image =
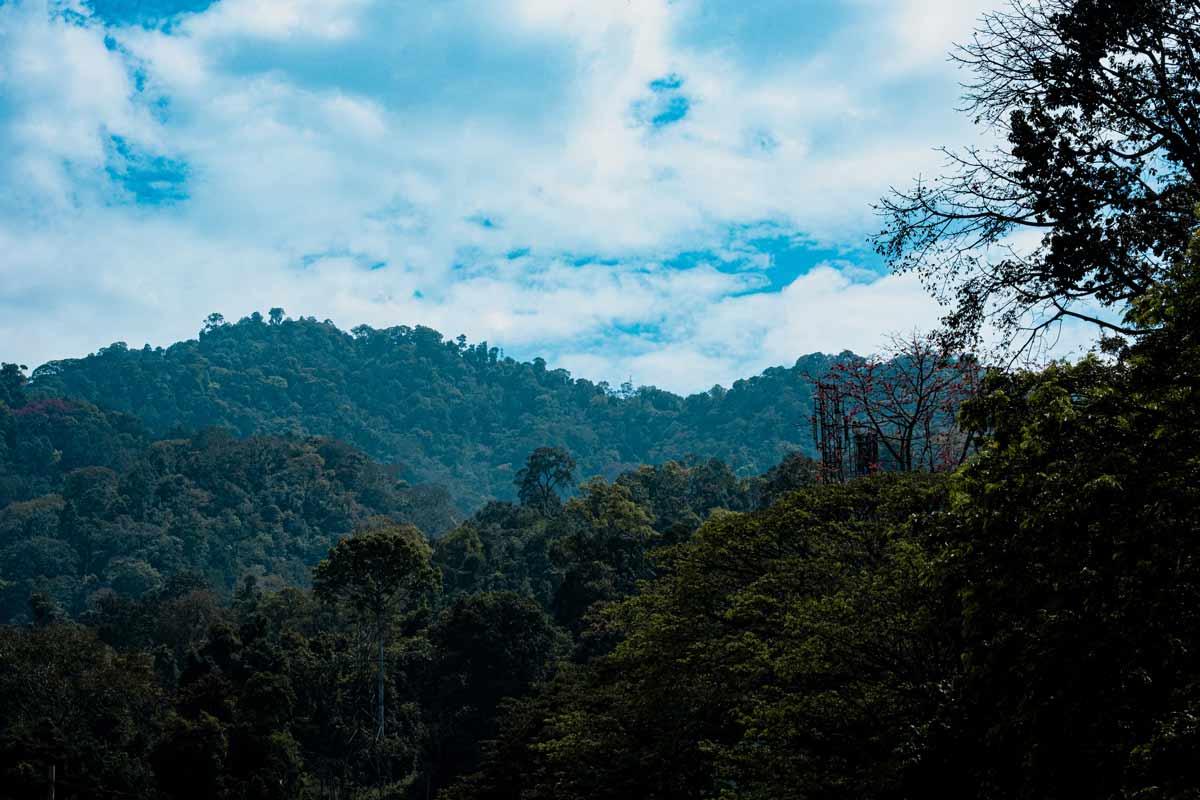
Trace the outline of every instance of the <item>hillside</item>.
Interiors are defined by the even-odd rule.
[[[242,576],[256,575],[272,586],[305,585],[309,572],[336,541],[376,515],[415,523],[428,530],[442,530],[452,525],[448,500],[433,487],[410,487],[356,449],[333,439],[260,436],[237,440],[221,429],[209,429],[185,438],[151,441],[134,419],[81,402],[54,398],[26,403],[12,396],[13,408],[0,396],[0,622],[22,617],[33,594],[44,596],[65,613],[77,616],[109,594],[136,598],[187,572],[227,595]]]
[[[440,483],[449,488],[461,508],[470,510],[489,498],[511,498],[513,477],[530,450],[546,444],[567,447],[577,460],[580,476],[601,475],[612,479],[623,470],[697,454],[726,461],[740,476],[762,473],[795,450],[811,453],[809,375],[823,370],[834,358],[813,353],[789,368],[778,367],[724,389],[683,397],[648,386],[620,392],[547,366],[542,359],[522,363],[502,356],[496,347],[449,340],[430,328],[402,326],[379,330],[361,326],[348,333],[315,318],[285,319],[276,311],[268,322],[257,314],[230,325],[214,316],[197,338],[165,348],[133,350],[119,342],[84,358],[53,361],[34,371],[29,389],[34,395],[83,398],[99,406],[135,415],[157,437],[223,424],[241,435],[282,434],[331,436],[349,442],[380,461],[400,466],[400,476],[414,483]]]

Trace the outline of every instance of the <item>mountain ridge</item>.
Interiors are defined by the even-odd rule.
[[[511,481],[528,452],[541,445],[565,446],[577,458],[581,477],[600,474],[611,479],[627,468],[700,454],[726,461],[741,475],[762,473],[794,451],[812,455],[810,378],[850,354],[802,356],[792,367],[773,367],[756,376],[685,397],[650,386],[617,390],[548,366],[542,357],[519,363],[486,342],[471,344],[423,326],[376,329],[363,325],[347,331],[313,318],[286,319],[275,309],[268,320],[256,313],[232,324],[213,314],[197,337],[162,348],[131,349],[120,341],[85,357],[51,361],[34,370],[28,388],[34,396],[78,397],[137,417],[157,436],[223,425],[243,436],[259,434],[337,437],[384,462],[399,465],[403,476],[414,482],[446,484],[464,511],[490,499],[512,497]]]

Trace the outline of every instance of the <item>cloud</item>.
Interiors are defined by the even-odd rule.
[[[939,166],[931,146],[970,135],[955,113],[956,77],[942,57],[950,36],[968,31],[975,7],[953,2],[701,2],[574,3],[527,0],[396,4],[377,0],[240,0],[50,4],[25,1],[0,4],[0,179],[9,190],[0,199],[0,337],[8,357],[31,363],[87,352],[115,340],[161,344],[192,335],[210,310],[233,318],[272,306],[352,325],[424,324],[502,345],[514,356],[542,355],[589,378],[653,383],[677,390],[703,389],[813,350],[870,349],[888,330],[932,325],[938,311],[909,280],[883,276],[864,239],[878,225],[868,205],[889,187]]]

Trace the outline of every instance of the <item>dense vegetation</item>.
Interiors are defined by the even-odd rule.
[[[745,477],[718,459],[668,461],[582,482],[573,455],[547,438],[506,473],[517,501],[493,500],[435,540],[413,525],[412,490],[356,449],[326,438],[201,434],[153,442],[134,418],[25,387],[18,368],[0,370],[5,603],[18,624],[0,626],[0,785],[8,796],[219,798],[655,799],[914,798],[1187,800],[1200,797],[1200,241],[1196,218],[1175,213],[1200,195],[1190,171],[1200,165],[1200,2],[1045,0],[987,20],[974,51],[985,89],[1009,104],[1009,140],[986,175],[1013,187],[1013,209],[976,208],[997,226],[1044,225],[1047,249],[1024,263],[936,262],[967,283],[948,337],[961,343],[994,293],[1011,292],[1027,310],[1050,298],[1060,322],[1085,292],[1102,305],[1110,333],[1094,356],[1031,370],[992,369],[978,386],[972,366],[952,451],[968,456],[945,471],[921,471],[945,459],[906,458],[833,472],[794,453],[760,476]],[[902,260],[923,249],[940,212],[951,250],[965,216],[958,175],[932,193],[920,188],[917,209],[894,205],[889,247]],[[280,319],[213,327],[199,343],[316,333],[357,348],[373,338]],[[915,430],[921,423],[907,400],[890,409]],[[638,407],[591,387],[600,407]],[[432,340],[457,364],[470,349]],[[533,367],[498,361],[506,375],[539,374]],[[1004,317],[1036,335],[1045,320]],[[927,451],[921,435],[907,439],[902,452]],[[96,359],[156,359],[117,350]],[[890,368],[862,372],[888,387]],[[260,378],[230,370],[229,387]],[[1113,151],[1097,169],[1089,146]],[[94,575],[95,591],[70,583]]]
[[[696,455],[722,459],[744,477],[763,472],[795,450],[813,452],[807,421],[811,413],[809,377],[823,371],[832,358],[814,353],[789,368],[772,368],[760,376],[685,398],[652,387],[611,389],[548,367],[541,358],[527,363],[500,356],[498,348],[447,340],[429,327],[376,329],[361,326],[348,333],[311,318],[286,319],[278,308],[265,319],[257,313],[233,325],[211,317],[198,339],[159,349],[132,350],[118,343],[86,358],[52,362],[33,371],[31,391],[40,396],[83,398],[100,406],[133,414],[157,437],[222,424],[242,434],[322,435],[349,442],[383,463],[398,465],[405,480],[446,486],[465,511],[493,498],[512,498],[514,476],[531,450],[547,444],[568,448],[583,474],[612,478],[628,468]]]
[[[152,441],[137,422],[124,414],[104,412],[85,402],[54,399],[27,402],[18,371],[7,372],[7,402],[0,399],[0,621],[26,618],[30,593],[37,593],[64,613],[77,616],[109,592],[134,598],[159,589],[171,576],[188,571],[226,596],[246,574],[262,576],[267,586],[307,585],[309,572],[337,540],[374,515],[384,515],[435,530],[452,525],[453,513],[447,493],[431,487],[410,487],[351,446],[328,438],[233,437],[224,429],[207,429],[188,438]]]
[[[1194,756],[1199,743],[1200,628],[1194,610],[1200,591],[1200,400],[1197,283],[1192,277],[1187,300],[1175,294],[1171,321],[1112,365],[1093,360],[1040,372],[996,376],[964,414],[992,434],[982,453],[955,475],[885,475],[802,490],[755,514],[719,514],[664,557],[669,569],[637,596],[605,607],[595,627],[618,644],[581,667],[564,668],[529,701],[511,705],[481,770],[459,781],[448,798],[922,797],[1196,797],[1200,781]]]
[[[560,657],[584,660],[611,647],[610,637],[591,629],[590,615],[602,602],[627,596],[656,573],[652,550],[687,538],[712,508],[752,508],[813,480],[813,462],[796,455],[762,477],[741,481],[720,461],[645,467],[609,483],[596,477],[565,502],[492,503],[430,547],[417,528],[399,523],[407,509],[381,470],[352,449],[326,440],[234,439],[215,431],[216,444],[200,448],[190,440],[159,442],[150,449],[177,450],[204,475],[236,478],[220,485],[239,495],[248,541],[221,527],[233,515],[202,516],[193,504],[190,518],[171,530],[236,546],[213,562],[151,562],[122,555],[81,594],[75,574],[50,577],[59,564],[8,561],[10,612],[27,626],[0,629],[0,696],[11,700],[11,714],[0,723],[0,761],[6,782],[18,796],[43,792],[50,764],[63,790],[179,797],[337,795],[367,786],[423,797],[481,763],[483,742],[498,732],[500,701],[527,693],[554,673]],[[291,525],[257,518],[277,494],[246,495],[248,456],[262,451],[292,457],[266,484],[286,493],[308,486],[312,508],[289,509]],[[29,519],[54,533],[13,539],[58,553],[73,546],[61,523],[86,494],[53,495],[51,513]],[[315,593],[295,571],[313,559],[287,549],[299,540],[329,555],[314,568]],[[95,534],[94,544],[114,550],[128,546],[120,536]],[[537,453],[524,469],[528,486],[539,482]],[[299,459],[310,479],[299,484],[286,468]],[[110,503],[129,503],[115,479],[106,494]],[[89,695],[115,671],[123,675],[103,692]],[[224,590],[231,575],[245,576],[231,597]],[[339,538],[339,525],[357,523],[357,534]],[[14,520],[32,504],[14,503],[9,510]],[[189,478],[173,473],[165,479],[172,486]],[[171,538],[155,528],[152,542]]]

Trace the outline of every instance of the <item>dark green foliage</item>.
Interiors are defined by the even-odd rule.
[[[545,516],[557,511],[561,503],[559,492],[570,487],[574,480],[576,465],[574,460],[565,449],[551,447],[538,447],[528,458],[525,465],[517,474],[514,480],[519,501],[524,505],[536,509]]]
[[[0,404],[7,405],[11,410],[25,405],[26,399],[23,391],[26,380],[24,373],[25,368],[21,365],[10,363],[0,363]]]
[[[983,762],[953,758],[964,786],[986,786],[985,797],[1098,797],[1121,790],[1130,796],[1181,797],[1196,789],[1194,769],[1178,771],[1180,754],[1200,744],[1195,724],[1200,676],[1200,625],[1194,609],[1200,586],[1200,419],[1200,344],[1197,340],[1196,254],[1179,271],[1177,280],[1140,305],[1147,322],[1163,326],[1110,365],[1091,359],[1039,373],[992,377],[987,395],[963,411],[993,433],[981,456],[961,472],[958,497],[945,532],[945,578],[962,597],[963,677],[954,723],[977,732],[991,756]]]
[[[386,620],[402,610],[411,611],[434,586],[435,573],[430,564],[430,547],[421,532],[411,525],[398,525],[386,519],[370,519],[361,530],[337,543],[313,571],[314,592],[320,600],[346,602],[352,610],[374,623]]]
[[[339,542],[313,571],[314,594],[324,602],[344,602],[358,622],[369,631],[366,643],[375,655],[375,675],[376,709],[373,745],[376,752],[377,782],[402,778],[406,773],[393,769],[397,751],[388,737],[387,674],[389,633],[401,618],[408,621],[427,608],[428,597],[437,588],[437,574],[430,562],[431,550],[424,536],[413,525],[401,526],[385,520],[373,520],[363,529]]]
[[[671,571],[634,597],[606,610],[606,624],[624,637],[613,652],[580,669],[565,671],[530,708],[514,706],[483,770],[451,791],[449,797],[699,798],[737,787],[736,797],[861,796],[896,779],[922,736],[913,721],[930,718],[939,698],[938,684],[954,657],[945,646],[928,645],[924,633],[936,626],[938,606],[921,581],[928,566],[919,533],[902,533],[945,503],[945,479],[912,475],[883,477],[800,492],[758,515],[716,515],[687,543],[670,552]]]
[[[421,693],[429,735],[425,791],[436,792],[452,778],[473,771],[479,765],[482,743],[497,735],[498,706],[506,698],[521,697],[552,674],[554,663],[568,650],[568,639],[534,601],[511,592],[491,592],[461,597],[442,612],[427,633],[435,655],[429,665],[429,677]]]
[[[504,725],[479,770],[447,791],[450,798],[791,798],[972,796],[988,798],[1195,797],[1200,675],[1200,627],[1193,609],[1200,592],[1200,380],[1195,271],[1190,263],[1177,283],[1140,308],[1164,327],[1108,365],[1092,359],[1035,373],[992,376],[985,395],[964,410],[972,427],[992,432],[981,453],[955,476],[884,476],[800,491],[753,515],[718,514],[667,557],[668,571],[592,621],[618,640],[611,652],[561,674],[530,702],[508,707]]]
[[[377,520],[335,546],[315,576],[322,602],[300,588],[269,591],[273,579],[244,581],[227,604],[185,572],[147,587],[136,564],[105,562],[127,594],[102,593],[84,619],[96,632],[77,647],[89,663],[137,663],[138,680],[84,713],[120,719],[146,757],[113,760],[97,745],[72,756],[95,784],[136,795],[187,798],[377,796],[400,798],[914,798],[946,795],[990,798],[1195,797],[1200,635],[1193,606],[1200,587],[1196,545],[1200,478],[1200,343],[1193,262],[1135,310],[1163,329],[1113,359],[988,378],[986,393],[963,410],[971,427],[989,433],[978,455],[953,475],[884,474],[839,485],[820,484],[810,461],[793,456],[761,478],[740,479],[718,461],[663,464],[586,482],[555,510],[492,502],[430,547],[416,530]],[[6,570],[71,561],[45,533],[71,510],[82,520],[134,503],[116,471],[90,467],[62,477],[62,493],[13,504],[5,517],[13,549]],[[79,631],[53,621],[62,611],[45,591],[32,598],[38,629],[7,628],[0,674],[26,679],[40,659],[62,659],[46,631]],[[322,450],[324,440],[268,441],[311,464],[385,500],[389,483],[373,484],[371,463],[351,449]],[[44,742],[63,743],[21,723],[0,761],[30,794],[44,789]],[[167,441],[148,449],[215,459],[248,487],[249,444],[211,433],[205,441]],[[443,604],[431,610],[419,599],[435,576],[440,567]],[[0,679],[0,701],[24,686]]]
[[[13,421],[9,463],[0,464],[0,484],[9,487],[13,500],[0,506],[0,620],[24,616],[30,592],[42,592],[75,616],[111,593],[133,599],[158,590],[173,574],[193,572],[227,595],[245,573],[259,575],[273,585],[306,584],[309,571],[341,537],[372,516],[383,515],[400,519],[437,517],[445,501],[434,493],[410,489],[354,448],[330,439],[261,437],[238,440],[222,430],[207,430],[190,438],[149,443],[123,415],[106,414],[86,404],[46,400],[9,413],[0,405],[0,419]],[[29,454],[47,453],[40,461]]]
[[[777,465],[773,467],[760,477],[751,480],[755,506],[761,508],[767,507],[787,495],[799,489],[809,487],[817,482],[819,471],[817,462],[799,453],[791,453]]]
[[[55,781],[77,798],[115,794],[134,797],[152,797],[153,773],[143,757],[157,739],[160,720],[159,691],[150,658],[141,653],[119,654],[98,640],[94,632],[73,625],[53,624],[30,631],[0,626],[0,778],[1,794],[11,798],[45,798],[52,768]]]
[[[552,602],[552,608],[556,621],[578,634],[587,613],[595,604],[613,600],[632,594],[637,588],[638,581],[649,579],[654,575],[650,552],[660,538],[651,525],[652,520],[643,508],[633,501],[630,492],[619,484],[609,484],[598,478],[584,484],[580,496],[568,502],[549,548],[550,558],[560,577]]]
[[[566,371],[500,357],[496,348],[446,340],[432,329],[401,327],[377,330],[362,326],[349,333],[312,319],[286,320],[272,316],[273,325],[249,317],[234,325],[212,320],[198,338],[163,349],[131,350],[119,342],[86,358],[53,362],[34,370],[30,392],[84,398],[103,406],[135,414],[157,436],[215,425],[229,426],[241,435],[294,433],[330,436],[349,442],[384,463],[400,465],[409,481],[447,485],[463,510],[473,509],[494,498],[515,499],[513,480],[529,453],[547,444],[567,449],[577,461],[580,475],[615,477],[620,471],[696,454],[719,458],[743,476],[761,473],[793,450],[809,451],[809,376],[825,371],[833,357],[808,355],[791,368],[772,368],[758,377],[685,398],[647,386],[620,397],[603,386],[570,377]]]
[[[0,507],[57,491],[68,473],[84,467],[101,467],[118,471],[127,469],[150,440],[140,423],[128,415],[101,411],[87,402],[49,398],[9,407],[0,402]]]
[[[625,596],[635,591],[638,581],[654,576],[652,549],[684,540],[716,509],[743,510],[753,508],[772,492],[783,492],[785,487],[811,484],[812,462],[797,454],[763,477],[739,480],[726,465],[714,459],[703,462],[671,463],[624,473],[611,484],[598,477],[581,485],[576,495],[549,517],[537,508],[493,501],[460,527],[435,541],[434,561],[442,570],[443,588],[449,596],[482,591],[512,591],[532,598],[575,634],[583,632],[585,617],[592,604]]]

